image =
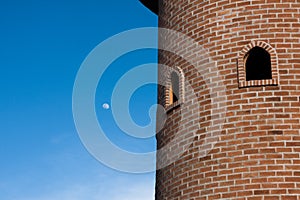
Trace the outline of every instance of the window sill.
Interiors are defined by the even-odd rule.
[[[278,85],[278,80],[276,79],[265,79],[263,80],[257,80],[243,81],[239,82],[239,88],[249,87],[262,86],[274,85]]]
[[[180,101],[178,101],[170,105],[166,106],[166,112],[167,114],[171,112],[173,110],[179,107],[180,107],[180,106],[182,102]]]

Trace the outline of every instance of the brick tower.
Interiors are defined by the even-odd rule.
[[[208,55],[216,64],[217,70],[216,75],[224,83],[226,98],[226,110],[221,133],[218,136],[218,140],[204,156],[198,156],[199,150],[205,145],[209,145],[209,140],[203,141],[214,117],[212,113],[213,103],[211,99],[217,94],[210,93],[202,74],[197,72],[190,62],[175,54],[165,51],[159,51],[159,63],[166,65],[174,69],[172,73],[159,70],[159,75],[166,74],[167,86],[159,87],[159,103],[165,107],[167,114],[165,126],[157,135],[157,141],[158,149],[167,144],[178,130],[180,125],[179,121],[185,121],[184,130],[192,130],[195,134],[191,143],[184,153],[175,161],[162,168],[158,168],[156,178],[156,200],[197,199],[201,200],[216,199],[257,200],[300,200],[300,41],[300,0],[160,0],[141,0],[145,5],[159,16],[159,27],[170,29],[191,37],[195,42],[206,50]],[[188,101],[188,94],[184,94],[186,82],[190,84],[197,97],[197,101]],[[167,40],[168,44],[180,48],[181,41],[177,40]],[[170,155],[158,155],[157,162],[163,162]],[[180,109],[185,104],[190,104],[187,110]],[[182,131],[181,135],[183,141],[186,133]],[[182,144],[178,140],[177,147]],[[208,65],[207,71],[211,71]]]

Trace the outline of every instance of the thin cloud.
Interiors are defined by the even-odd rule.
[[[148,200],[153,200],[154,198],[153,182],[130,182],[125,183],[124,181],[112,181],[109,188],[106,184],[105,188],[101,186],[101,183],[94,182],[93,184],[76,184],[70,185],[64,188],[49,194],[44,194],[36,197],[20,198],[16,200],[54,200],[52,199],[59,200],[88,200],[86,199],[93,200],[141,200],[139,199]],[[99,182],[102,180],[98,180]]]

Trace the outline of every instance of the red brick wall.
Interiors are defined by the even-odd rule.
[[[174,68],[178,67],[182,69],[186,80],[191,84],[198,98],[199,107],[191,105],[188,110],[180,111],[180,106],[169,110],[165,128],[157,135],[158,149],[173,139],[175,133],[179,128],[179,121],[190,117],[193,113],[197,112],[201,115],[191,121],[195,123],[186,124],[185,129],[194,129],[196,134],[193,141],[188,150],[174,163],[157,171],[156,188],[156,200],[191,199],[205,200],[209,199],[268,200],[293,200],[300,199],[300,71],[300,1],[295,0],[161,0],[160,5],[159,23],[161,27],[172,29],[190,36],[207,50],[211,58],[217,62],[218,74],[225,86],[227,99],[226,110],[226,116],[219,140],[210,152],[204,157],[199,157],[198,152],[203,144],[203,137],[211,119],[211,95],[200,74],[185,60],[179,56],[165,51],[159,51],[159,62]],[[276,50],[278,75],[276,85],[249,87],[239,87],[238,72],[238,60],[244,47],[252,42],[263,41]],[[159,100],[161,104],[165,105],[164,87],[159,87]],[[170,155],[158,155],[158,162],[162,162]],[[179,41],[173,41],[174,45]]]

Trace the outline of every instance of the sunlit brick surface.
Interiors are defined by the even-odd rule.
[[[222,132],[218,142],[214,147],[205,157],[199,158],[198,151],[203,144],[202,140],[211,118],[211,97],[203,79],[191,65],[181,58],[168,52],[159,51],[159,62],[174,68],[179,67],[183,72],[186,80],[190,82],[198,98],[199,107],[191,105],[188,110],[180,111],[180,106],[169,110],[168,117],[165,127],[157,136],[159,148],[168,143],[178,129],[178,123],[196,112],[200,113],[200,117],[194,120],[186,129],[195,129],[196,134],[193,142],[188,150],[181,158],[169,166],[157,171],[156,188],[156,200],[196,199],[201,200],[215,199],[262,200],[296,200],[300,198],[300,76],[300,1],[291,0],[161,0],[160,4],[159,23],[160,27],[172,29],[183,33],[191,37],[207,50],[211,58],[217,62],[220,77],[223,81],[226,88],[227,102],[226,116]],[[276,71],[276,80],[273,85],[250,87],[246,85],[239,85],[238,62],[242,49],[253,41],[263,41],[275,49],[278,60]],[[159,87],[159,100],[161,104],[165,104],[165,95],[164,88]],[[158,162],[163,162],[162,158],[158,156]]]

